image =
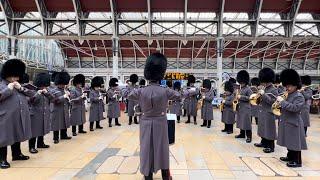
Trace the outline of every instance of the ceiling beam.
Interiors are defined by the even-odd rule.
[[[260,21],[260,17],[263,1],[264,0],[256,0],[256,3],[253,15],[252,14],[252,19],[256,20],[255,21],[251,27],[252,36],[255,37],[259,36],[258,35],[258,29]]]
[[[152,20],[153,16],[152,18],[151,5],[151,0],[147,0],[148,12],[148,36],[151,37],[152,35]]]
[[[187,18],[188,4],[188,0],[184,0],[184,22],[183,37],[187,38],[186,37],[187,35],[187,31],[186,33],[187,29]]]

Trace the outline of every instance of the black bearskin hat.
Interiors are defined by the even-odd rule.
[[[139,82],[140,87],[141,86],[145,86],[146,84],[146,80],[145,79],[141,79]]]
[[[116,78],[111,78],[109,82],[109,87],[117,87],[118,85],[118,79]]]
[[[259,79],[261,83],[274,83],[275,79],[275,72],[270,68],[264,68],[260,70],[259,73]]]
[[[83,88],[85,84],[85,76],[82,74],[76,74],[78,75],[74,76],[73,81],[73,85],[76,86],[77,84],[81,84]]]
[[[91,88],[97,87],[101,87],[104,82],[103,78],[99,76],[94,77],[91,81]]]
[[[51,82],[55,82],[55,78],[58,73],[59,72],[54,72],[56,71],[52,72],[51,77]]]
[[[189,75],[188,78],[188,83],[195,83],[196,82],[196,78],[192,75]]]
[[[22,77],[22,79],[19,79],[19,83],[24,84],[25,84],[29,83],[30,79],[28,74],[24,73]]]
[[[57,75],[55,77],[55,85],[68,85],[70,80],[70,76],[68,72],[64,71],[57,73]]]
[[[302,84],[307,86],[311,85],[311,81],[312,83],[311,78],[309,75],[304,75],[306,76],[301,76],[301,80]]]
[[[173,86],[174,90],[180,90],[181,88],[181,83],[179,81],[175,81]]]
[[[26,69],[26,67],[25,63],[18,59],[13,59],[6,61],[3,65],[1,71],[1,78],[4,79],[8,78],[9,77],[19,77],[19,79],[22,79]]]
[[[172,81],[171,80],[167,80],[166,83],[167,87],[171,88],[172,86]]]
[[[136,74],[131,74],[129,80],[131,83],[137,83],[139,78],[138,79],[138,75]]]
[[[210,89],[211,89],[212,85],[211,86],[211,81],[208,79],[204,79],[203,82],[203,88]]]
[[[259,86],[260,85],[260,81],[258,77],[253,77],[250,82],[251,82],[251,85],[254,86]]]
[[[250,80],[250,78],[249,74],[246,70],[242,70],[238,72],[237,75],[236,80],[237,78],[238,83],[241,83],[239,84],[243,83],[248,85]]]
[[[275,77],[275,82],[276,84],[280,84],[281,82],[280,78],[280,74],[276,74]]]
[[[50,86],[50,78],[51,78],[49,74],[47,73],[40,73],[38,74],[37,74],[34,80],[34,85],[38,87],[46,87]]]
[[[298,89],[300,89],[302,85],[301,84],[301,80],[299,74],[293,69],[286,69],[282,71],[280,75],[280,79],[282,83],[283,87],[284,86],[290,85],[297,86]]]
[[[226,81],[224,84],[224,91],[227,91],[233,93],[234,91],[234,83],[230,81]]]
[[[229,80],[232,84],[236,84],[237,80],[236,82],[236,79],[231,77]]]
[[[162,80],[165,74],[167,66],[167,59],[163,54],[159,53],[154,53],[147,58],[144,70],[144,77],[148,80],[158,81]]]

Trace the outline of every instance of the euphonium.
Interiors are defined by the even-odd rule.
[[[277,101],[275,101],[272,105],[272,110],[273,114],[277,115],[278,116],[282,115],[281,114],[281,110],[280,109],[281,107],[279,102]],[[283,97],[285,99],[287,99],[288,96],[288,92],[287,91],[280,96]]]

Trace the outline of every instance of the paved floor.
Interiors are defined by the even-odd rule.
[[[176,143],[170,147],[170,156],[171,171],[173,175],[173,179],[207,180],[216,179],[244,179],[248,180],[255,179],[320,179],[320,120],[319,116],[312,116],[312,126],[309,131],[307,139],[309,150],[303,152],[303,167],[295,169],[287,168],[284,163],[279,161],[278,158],[286,154],[286,149],[276,146],[275,153],[269,154],[262,153],[262,149],[257,148],[253,146],[254,141],[258,143],[259,139],[256,135],[256,125],[254,125],[254,135],[252,144],[248,144],[243,140],[236,140],[233,135],[227,135],[221,132],[222,125],[218,111],[215,111],[215,120],[211,129],[201,128],[199,119],[197,125],[181,123],[176,125]],[[12,168],[5,170],[0,170],[0,180],[15,179],[31,180],[40,179],[59,179],[63,180],[68,179],[119,179],[123,180],[138,179],[142,179],[139,169],[139,145],[138,137],[139,133],[138,125],[127,126],[127,117],[122,115],[121,121],[124,126],[108,128],[105,120],[103,123],[104,129],[100,130],[96,130],[85,135],[79,135],[68,141],[62,141],[57,145],[53,145],[51,134],[46,137],[46,142],[51,145],[51,149],[41,150],[37,155],[30,155],[27,150],[27,142],[23,143],[23,152],[31,157],[30,161],[20,162],[11,162]],[[160,179],[160,172],[155,177],[155,179]],[[181,121],[185,121],[184,117]],[[238,133],[237,129],[234,133]]]

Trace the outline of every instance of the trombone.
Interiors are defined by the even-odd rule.
[[[280,107],[281,109],[280,103],[276,100],[272,105],[271,109],[272,107],[272,113],[278,116],[282,115],[281,114]],[[285,92],[280,96],[282,97],[286,100],[288,96],[288,92],[287,91]]]
[[[312,98],[314,100],[319,100],[320,98],[320,93],[313,95]]]

